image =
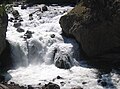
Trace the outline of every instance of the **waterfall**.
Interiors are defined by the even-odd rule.
[[[67,7],[63,9],[62,8],[58,6],[57,10],[54,9],[55,7],[50,6],[49,9],[50,10],[43,13],[39,11],[38,13],[38,7],[39,8],[43,5],[36,7],[31,7],[27,9],[29,10],[22,10],[18,7],[14,7],[15,10],[19,10],[18,11],[21,17],[24,21],[20,23],[23,24],[19,27],[21,28],[25,31],[21,32],[17,32],[17,28],[13,27],[15,23],[11,22],[10,21],[8,25],[7,38],[11,45],[12,51],[12,57],[14,60],[14,66],[17,68],[23,66],[21,67],[26,67],[30,65],[35,65],[44,63],[47,64],[55,64],[58,68],[58,59],[62,60],[65,62],[70,62],[70,66],[78,65],[78,63],[73,62],[78,59],[80,58],[77,56],[75,56],[79,54],[79,47],[77,43],[72,39],[68,38],[64,39],[61,34],[61,29],[59,24],[59,20],[65,10],[69,10],[68,7]],[[33,15],[33,20],[29,20],[29,13],[33,13],[36,9],[37,11]],[[14,18],[11,14],[7,14],[9,15],[9,18]],[[69,40],[69,42],[66,42],[64,41]],[[38,17],[41,16],[41,19]],[[65,54],[67,55],[64,55]],[[69,61],[70,60],[72,61]]]
[[[13,9],[18,10],[20,17],[24,20],[21,22],[21,26],[19,26],[19,29],[15,27],[14,26],[14,22],[19,22],[19,19],[18,21],[14,20],[13,21],[8,23],[8,29],[6,35],[7,36],[6,38],[9,42],[11,46],[11,50],[12,52],[11,54],[13,59],[15,70],[11,70],[7,71],[12,75],[13,78],[9,81],[13,81],[20,84],[31,84],[35,83],[35,84],[43,80],[41,79],[47,78],[47,80],[48,80],[58,75],[57,73],[58,71],[58,69],[68,69],[72,68],[74,66],[78,66],[80,57],[79,56],[79,46],[75,40],[73,39],[64,37],[61,35],[62,31],[62,30],[59,24],[59,20],[60,18],[63,14],[73,8],[69,6],[64,7],[60,6],[49,6],[47,11],[43,12],[37,10],[42,7],[44,5],[36,5],[38,6],[28,7],[27,10],[21,10],[20,6],[18,7],[13,7]],[[29,14],[35,12],[33,11],[38,11],[33,14],[33,18],[31,21],[29,18]],[[37,76],[35,78],[35,81],[31,82],[30,77],[32,80],[33,76]],[[12,14],[10,14],[12,13],[8,14],[9,18],[14,18]],[[54,70],[57,71],[54,75],[52,75],[52,71],[50,70]],[[16,78],[19,78],[20,81],[16,80]],[[27,78],[29,79],[25,79],[23,82],[23,78]],[[64,72],[61,70],[60,73],[60,74]],[[36,79],[38,75],[40,78]],[[49,77],[49,73],[50,71],[50,76],[52,77]],[[47,74],[46,71],[49,71]],[[28,83],[25,81],[29,81]],[[19,31],[21,30],[22,28],[22,31]],[[45,76],[46,77],[42,77],[43,76]]]

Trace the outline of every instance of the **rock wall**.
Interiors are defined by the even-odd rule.
[[[60,22],[60,24],[62,28],[64,34],[68,36],[73,36],[80,44],[84,54],[86,55],[84,56],[90,59],[90,58],[97,61],[100,60],[112,62],[116,62],[120,61],[120,39],[120,0],[81,0],[80,4],[76,5],[69,13],[61,17]]]
[[[8,22],[8,15],[7,15],[3,6],[0,6],[0,71],[5,71],[10,68],[11,64],[12,66],[12,61],[10,55],[11,55],[10,50],[10,46],[8,42],[6,40],[6,34]]]
[[[8,22],[8,17],[6,13],[5,12],[4,8],[1,6],[0,7],[0,55],[5,48],[6,46],[6,34]]]

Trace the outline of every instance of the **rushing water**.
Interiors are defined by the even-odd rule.
[[[73,87],[82,87],[85,89],[104,89],[103,87],[97,84],[97,73],[96,75],[97,70],[91,68],[81,67],[79,54],[79,46],[75,40],[73,39],[68,38],[61,36],[62,30],[59,24],[59,18],[74,7],[67,6],[61,7],[63,6],[48,6],[48,11],[42,12],[36,10],[38,10],[44,5],[39,5],[31,7],[30,7],[26,9],[22,10],[18,7],[14,7],[14,9],[19,11],[21,18],[22,16],[23,22],[20,23],[23,24],[19,27],[25,30],[23,31],[25,32],[19,32],[16,30],[18,29],[13,26],[14,22],[9,22],[8,27],[7,35],[7,39],[11,45],[12,51],[12,56],[14,60],[14,64],[15,70],[9,70],[8,72],[11,74],[12,78],[10,81],[12,81],[21,85],[29,85],[38,86],[36,85],[40,83],[43,84],[50,82],[52,82],[56,83],[61,86],[62,89],[69,89]],[[58,65],[59,61],[61,58],[67,63],[63,65],[71,68],[69,69],[62,69],[55,67],[60,65]],[[33,15],[33,20],[29,20],[29,14],[34,13],[32,12],[36,12]],[[28,31],[28,34],[30,31],[31,35],[31,38],[27,39],[25,33],[26,35]],[[63,77],[63,79],[56,79],[57,75]],[[119,89],[118,83],[119,84],[120,82],[116,83],[117,82],[113,81]],[[13,17],[12,14],[9,14],[9,18]],[[117,74],[112,78],[116,78]],[[83,82],[86,82],[86,85],[83,84]]]

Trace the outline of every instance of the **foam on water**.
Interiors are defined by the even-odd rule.
[[[40,83],[43,85],[48,82],[52,82],[56,83],[61,86],[61,89],[69,89],[73,87],[82,87],[85,89],[103,89],[105,88],[97,84],[97,70],[92,68],[88,68],[80,66],[79,59],[80,61],[79,54],[79,47],[76,41],[72,39],[63,37],[61,36],[62,30],[59,24],[59,20],[61,16],[65,14],[64,12],[67,12],[73,8],[74,7],[67,6],[61,7],[63,6],[50,6],[48,7],[48,11],[43,12],[43,13],[39,11],[33,14],[33,20],[29,20],[29,14],[37,10],[43,6],[44,5],[39,5],[31,7],[30,7],[26,9],[22,10],[18,7],[14,7],[14,9],[18,10],[20,14],[24,21],[20,23],[23,25],[21,27],[26,31],[20,33],[16,31],[17,29],[13,27],[13,22],[9,22],[8,26],[7,37],[6,37],[9,42],[10,42],[12,50],[12,56],[14,60],[14,67],[15,65],[16,69],[7,71],[11,74],[12,78],[9,82],[13,82],[17,83],[21,85],[29,85],[38,86],[36,85]],[[72,62],[72,68],[67,70],[57,68],[55,65],[54,57],[59,55],[59,53],[62,53],[69,54],[70,57]],[[117,81],[113,79],[118,79],[117,77],[119,76],[115,75],[111,77],[111,78],[114,84],[116,84],[114,88],[117,87],[116,89],[119,89],[120,86],[117,86],[120,84],[119,80]],[[24,39],[24,35],[27,31],[31,31],[33,33],[31,38],[29,39]],[[57,76],[59,76],[63,78],[64,79],[56,79]],[[14,16],[10,15],[9,13],[9,18]],[[55,53],[56,48],[57,49],[57,53],[55,55]],[[84,85],[83,82],[88,82]],[[55,35],[52,37],[50,36]]]

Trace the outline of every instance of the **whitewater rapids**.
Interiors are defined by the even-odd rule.
[[[37,5],[32,7],[27,7],[29,8],[22,10],[19,5],[19,7],[14,7],[14,9],[18,11],[23,20],[24,21],[20,23],[23,25],[19,26],[26,31],[22,32],[16,32],[17,28],[13,27],[14,22],[9,22],[8,25],[7,36],[6,38],[9,42],[11,46],[12,50],[12,56],[14,60],[14,65],[15,69],[14,70],[10,70],[8,71],[12,77],[10,81],[8,82],[14,82],[21,85],[27,85],[40,86],[37,84],[41,83],[41,85],[43,85],[49,82],[52,82],[58,84],[61,88],[62,89],[67,89],[81,87],[84,89],[106,89],[104,88],[113,89],[120,89],[120,85],[119,78],[117,74],[111,74],[103,75],[103,78],[107,81],[114,84],[113,88],[109,87],[111,86],[103,87],[97,83],[98,79],[97,74],[97,70],[93,68],[88,68],[82,65],[79,61],[80,60],[79,53],[79,46],[75,40],[73,39],[68,38],[64,37],[61,35],[62,31],[61,26],[60,28],[59,21],[60,17],[70,11],[73,7],[69,6],[58,6],[54,5],[52,6],[48,6],[48,11],[42,12],[39,11],[33,14],[33,20],[29,20],[29,14],[33,13],[35,11],[40,9],[43,5]],[[69,54],[72,59],[73,67],[69,69],[60,69],[56,67],[53,60],[54,55],[54,49],[56,49],[63,53],[65,53]],[[33,33],[31,38],[26,40],[24,38],[24,34],[28,31],[34,32]],[[58,76],[62,77],[62,79],[56,79],[57,75]],[[8,14],[10,19],[12,16],[13,18],[12,14]],[[51,39],[51,34],[52,36],[54,33],[55,37]],[[109,79],[106,79],[106,75],[107,77]]]

